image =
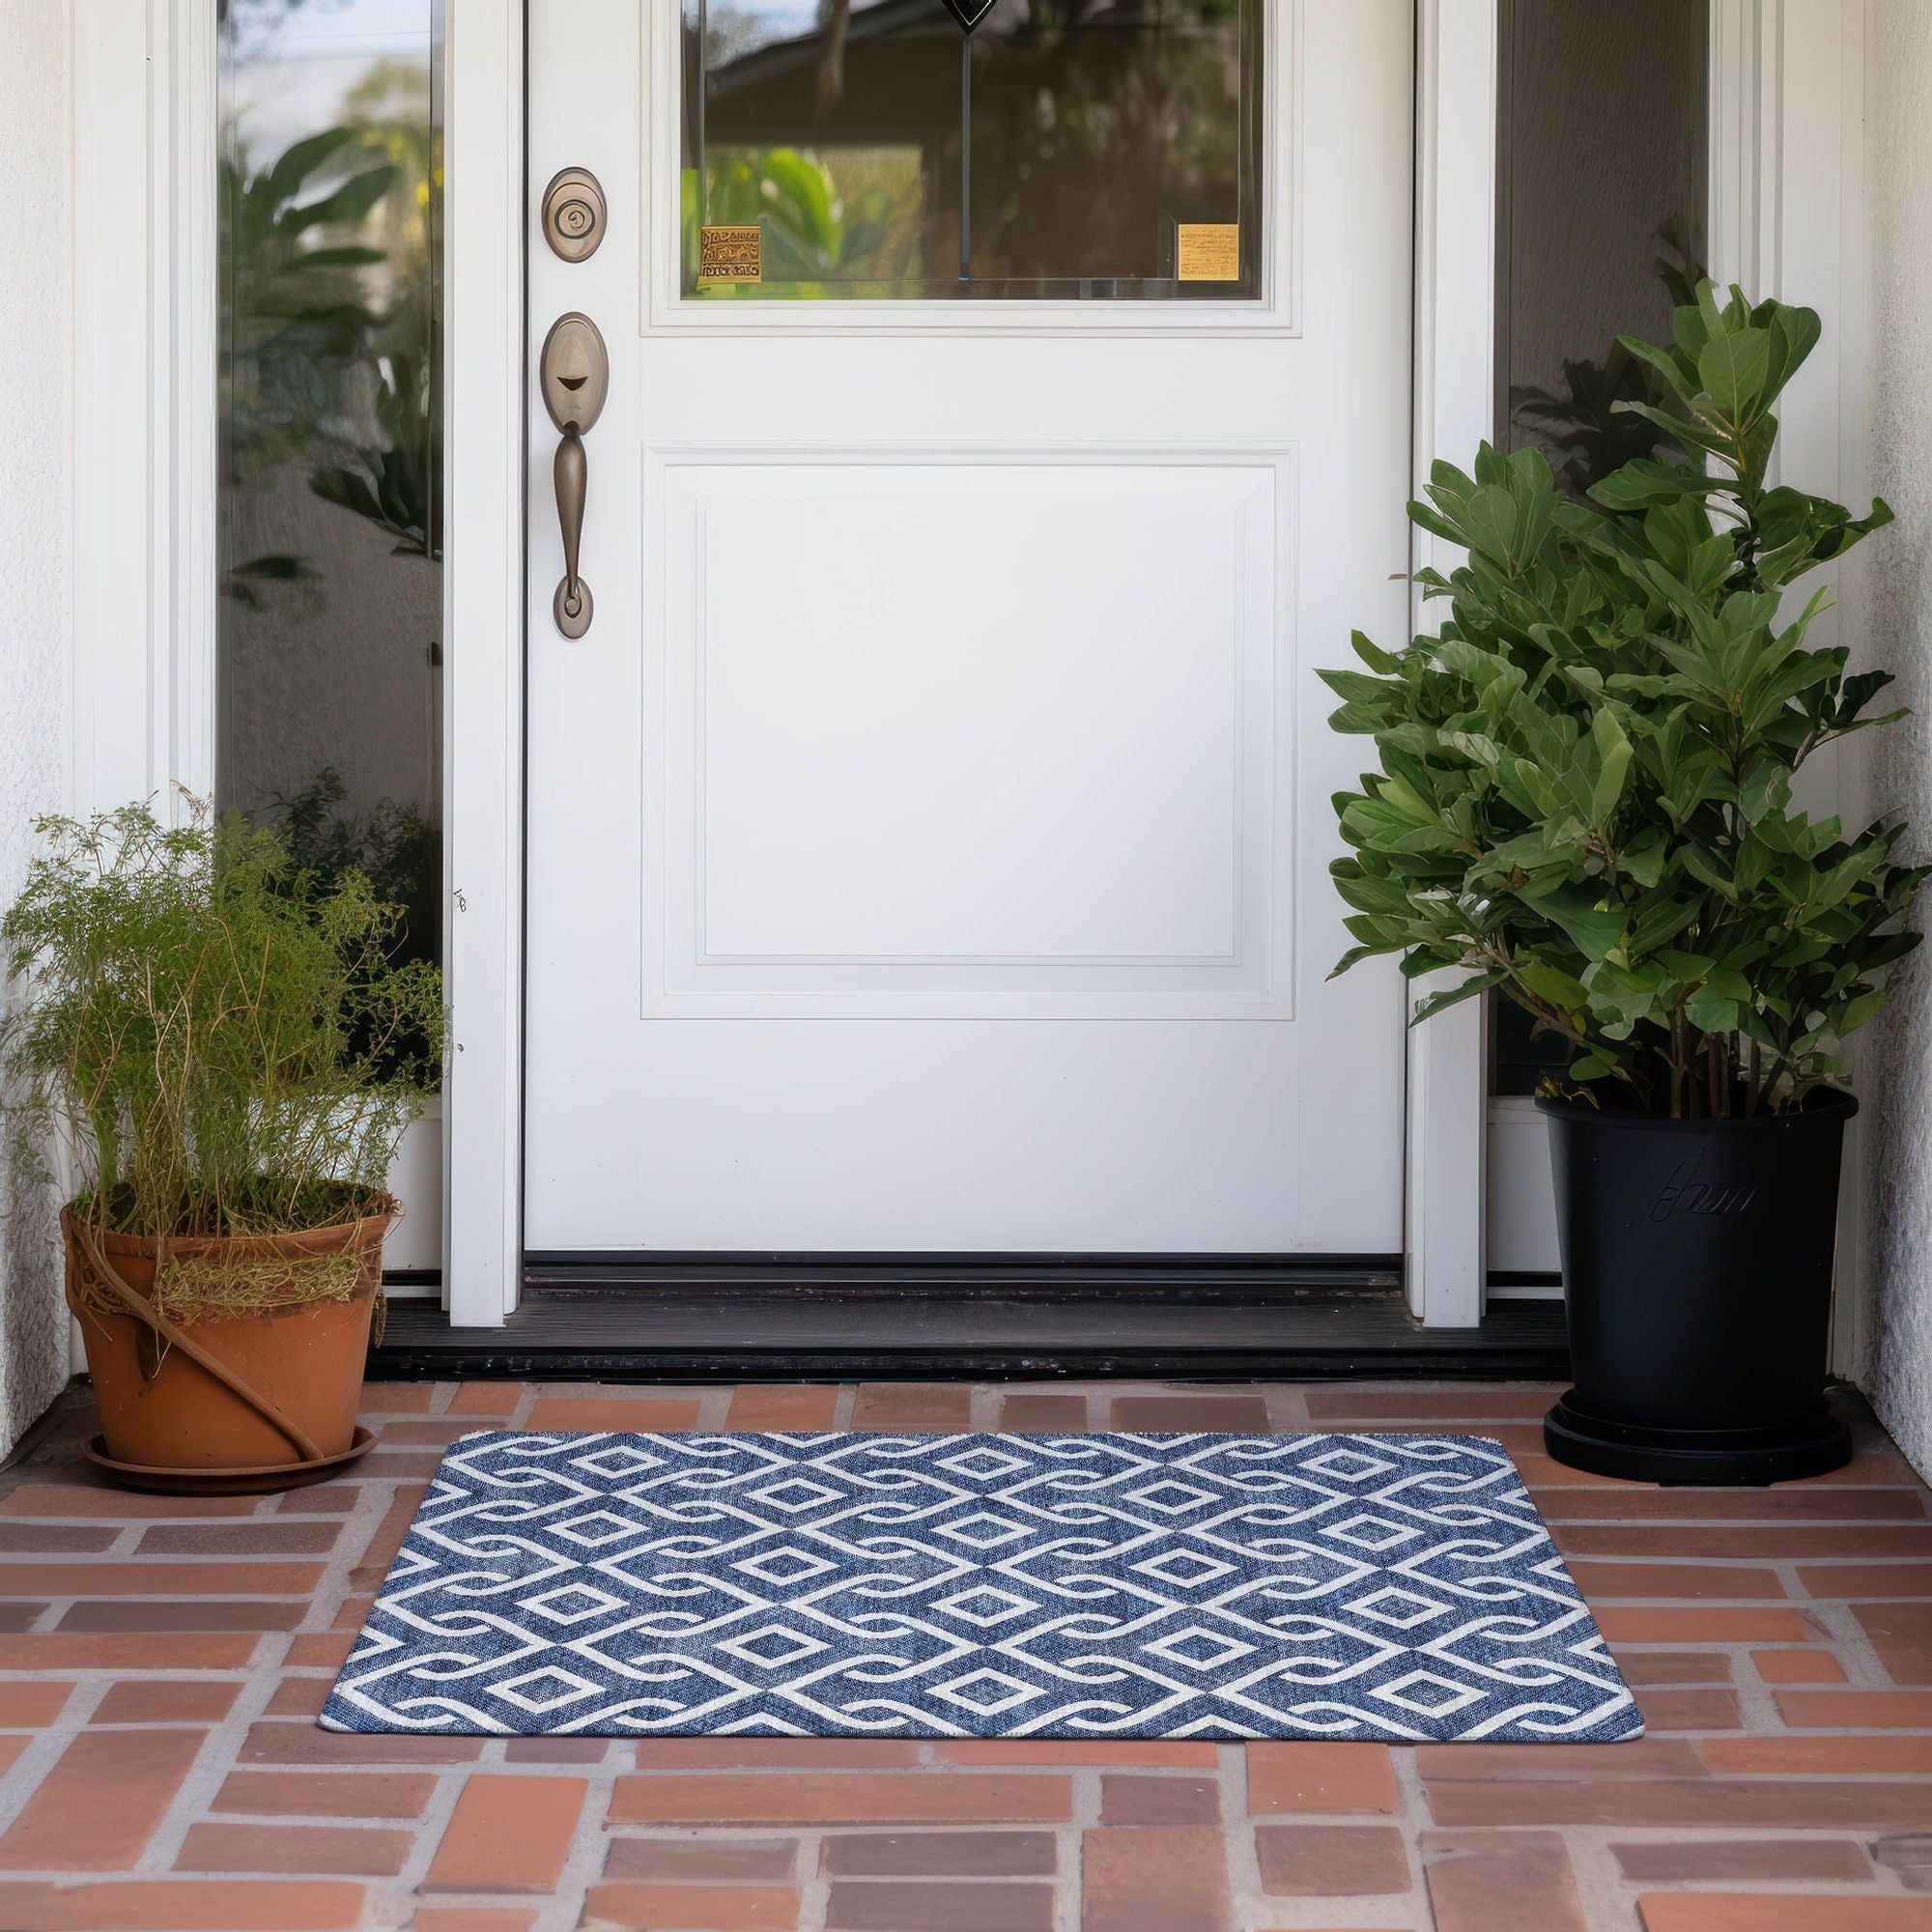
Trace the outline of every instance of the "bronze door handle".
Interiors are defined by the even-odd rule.
[[[554,461],[554,479],[565,566],[552,602],[555,628],[566,638],[581,639],[590,627],[594,607],[589,587],[581,571],[581,547],[587,490],[587,462],[582,438],[598,419],[608,394],[610,378],[608,351],[594,322],[577,311],[558,317],[545,339],[540,361],[540,382],[547,409],[561,437]]]

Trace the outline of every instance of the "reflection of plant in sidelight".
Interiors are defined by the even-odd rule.
[[[396,956],[434,959],[440,948],[440,130],[436,85],[437,0],[227,0],[220,32],[221,158],[219,771],[220,805],[279,825],[317,872],[382,868],[384,893],[407,909]]]

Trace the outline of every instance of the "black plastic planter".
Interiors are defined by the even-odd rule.
[[[1546,1447],[1556,1462],[1602,1474],[1666,1483],[1756,1485],[1826,1472],[1850,1460],[1850,1434],[1824,1402],[1843,1123],[1858,1110],[1854,1096],[1826,1091],[1799,1115],[1747,1120],[1678,1121],[1605,1113],[1579,1101],[1539,1100],[1548,1121],[1575,1384],[1545,1419]]]

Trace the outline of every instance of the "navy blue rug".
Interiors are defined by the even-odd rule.
[[[499,1430],[464,1436],[449,1448],[320,1720],[335,1731],[492,1734],[1609,1741],[1640,1735],[1640,1714],[1505,1450],[1492,1439],[1456,1435],[542,1434]]]

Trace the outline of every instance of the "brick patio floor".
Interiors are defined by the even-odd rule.
[[[100,1486],[74,1456],[90,1406],[77,1396],[0,1488],[0,1932],[313,1932],[406,1926],[424,1932],[1932,1932],[1932,1523],[1924,1489],[1866,1418],[1858,1461],[1837,1477],[1769,1492],[1669,1492],[1578,1478],[1543,1458],[1535,1421],[1551,1391],[1523,1387],[755,1386],[685,1390],[472,1383],[374,1385],[367,1413],[382,1441],[351,1479],[265,1499],[148,1499]],[[444,1442],[466,1429],[508,1422],[550,1428],[819,1427],[1079,1429],[1471,1428],[1508,1441],[1640,1698],[1651,1735],[1621,1747],[1156,1746],[361,1738],[322,1733],[313,1719]]]

